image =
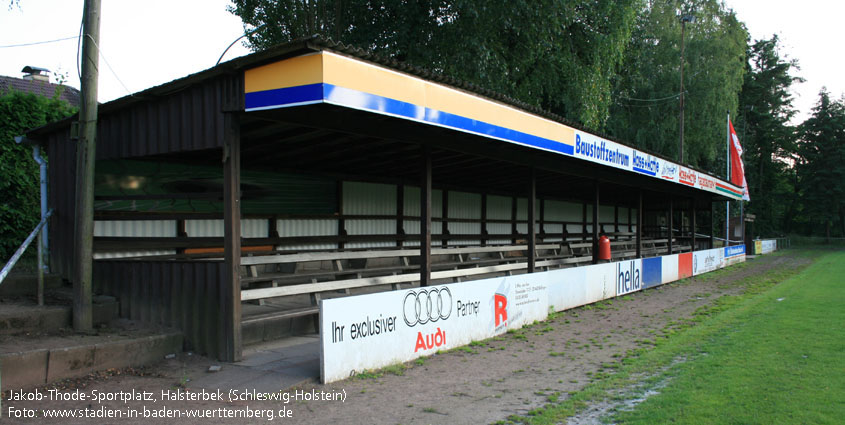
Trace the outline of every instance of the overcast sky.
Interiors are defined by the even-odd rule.
[[[239,19],[225,10],[229,0],[104,0],[102,4],[100,77],[99,100],[105,102],[212,67],[229,44],[242,34],[243,28]],[[841,52],[841,18],[845,3],[837,1],[805,0],[800,2],[781,0],[726,0],[727,5],[735,10],[740,20],[746,23],[754,39],[767,38],[776,33],[781,39],[788,57],[798,59],[802,69],[796,73],[807,81],[795,87],[795,105],[799,112],[796,123],[807,117],[821,87],[825,85],[836,98],[845,93],[845,81],[840,70],[845,69],[845,56]],[[82,0],[20,0],[20,7],[8,8],[9,0],[0,2],[0,47],[77,36],[82,15]],[[43,67],[67,76],[67,84],[79,88],[76,64],[77,43],[75,39],[33,46],[0,48],[0,75],[21,77],[21,68],[27,65]],[[249,53],[238,42],[225,56],[224,61]]]

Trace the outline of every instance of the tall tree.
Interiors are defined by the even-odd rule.
[[[319,34],[396,59],[467,81],[556,113],[594,128],[602,128],[609,114],[611,78],[616,72],[624,53],[637,11],[641,9],[641,0],[579,0],[563,2],[556,0],[493,0],[481,2],[470,0],[289,0],[276,2],[271,0],[235,0],[229,11],[242,18],[246,31],[251,31],[247,41],[253,49],[259,50],[303,36]]]
[[[747,70],[740,96],[740,109],[734,120],[745,152],[745,171],[752,199],[747,210],[756,215],[755,229],[762,234],[773,234],[791,230],[790,224],[798,210],[798,201],[794,187],[795,175],[792,167],[796,136],[794,127],[788,123],[795,115],[790,92],[792,84],[803,80],[790,74],[798,69],[798,62],[781,57],[778,37],[774,35],[771,39],[756,41],[748,46]]]
[[[680,51],[682,31],[681,16],[690,14],[695,16],[695,22],[686,24],[684,60],[685,116],[684,161],[718,173],[724,170],[725,111],[735,111],[743,79],[747,32],[732,11],[726,9],[723,3],[717,0],[650,0],[638,18],[632,37],[632,42],[625,55],[622,68],[614,81],[613,102],[608,128],[610,134],[643,149],[675,158],[678,152],[679,133]]]
[[[810,233],[823,233],[829,239],[833,233],[845,237],[845,100],[834,101],[830,99],[829,93],[823,88],[819,95],[819,101],[813,109],[813,115],[801,124],[798,150],[799,158],[797,166],[804,214],[811,225]],[[833,232],[833,225],[838,221],[838,229]]]

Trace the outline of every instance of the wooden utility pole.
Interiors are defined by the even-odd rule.
[[[95,168],[97,119],[98,107],[98,72],[100,12],[100,0],[85,0],[82,42],[82,102],[79,114],[80,126],[80,137],[77,145],[76,178],[76,211],[74,253],[75,262],[73,323],[75,331],[90,332],[93,328],[92,305],[92,269],[94,174]]]

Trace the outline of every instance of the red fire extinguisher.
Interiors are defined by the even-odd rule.
[[[605,235],[601,235],[599,239],[598,248],[598,260],[611,260],[611,246],[609,238]]]

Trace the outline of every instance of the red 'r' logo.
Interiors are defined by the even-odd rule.
[[[502,323],[507,321],[507,299],[505,295],[499,294],[494,294],[494,308],[495,326],[498,327]]]

